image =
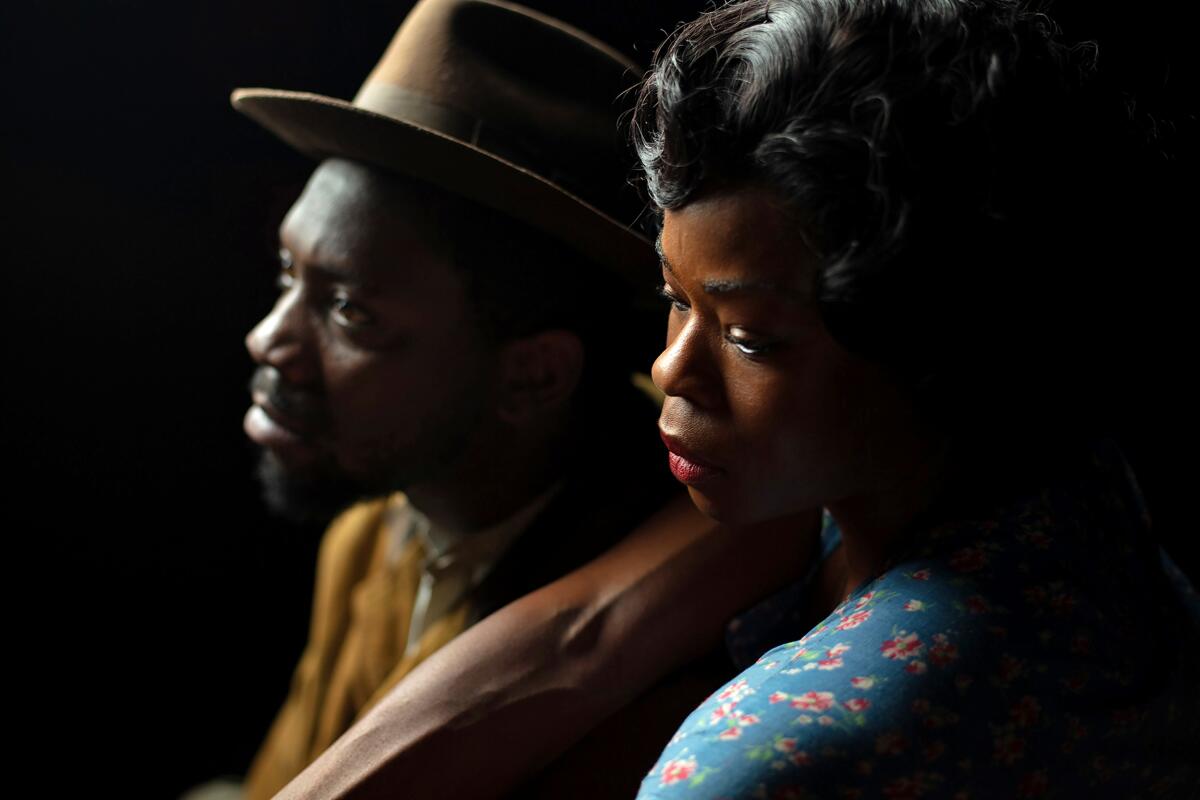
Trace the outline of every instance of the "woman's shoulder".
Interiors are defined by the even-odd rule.
[[[1198,700],[1187,676],[1200,668],[1200,630],[1173,606],[1156,549],[1150,544],[1132,494],[1086,482],[1064,491],[1051,488],[988,515],[934,530],[800,639],[773,647],[687,719],[643,785],[644,796],[771,796],[782,787],[806,786],[812,796],[838,795],[836,790],[869,787],[888,796],[981,785],[999,796],[1035,796],[1040,787],[1119,793],[1153,773],[1165,795],[1198,777],[1177,744],[1200,735],[1194,720]]]

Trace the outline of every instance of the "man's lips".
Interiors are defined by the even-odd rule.
[[[660,435],[669,452],[668,460],[671,471],[680,482],[690,485],[697,484],[719,476],[723,474],[723,470],[699,456],[690,450],[677,439],[672,437],[660,430]]]
[[[302,431],[296,428],[263,398],[255,395],[254,403],[245,415],[243,426],[248,437],[257,444],[273,449],[293,449],[308,444],[309,440]]]

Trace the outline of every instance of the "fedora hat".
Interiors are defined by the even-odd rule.
[[[640,77],[640,69],[624,56],[587,34],[533,10],[498,0],[419,0],[352,102],[310,93],[260,88],[239,88],[232,93],[231,104],[301,152],[316,157],[344,157],[421,180],[501,212],[553,236],[640,286],[648,282],[654,257],[649,242],[632,227],[641,206],[627,181],[628,167],[619,123],[622,99]]]

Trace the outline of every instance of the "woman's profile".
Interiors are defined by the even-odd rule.
[[[1017,3],[915,0],[754,0],[724,6],[677,30],[660,49],[639,101],[634,136],[650,193],[661,214],[662,291],[670,307],[667,345],[652,374],[666,396],[660,426],[674,471],[700,509],[727,524],[746,525],[813,507],[825,508],[824,557],[805,580],[736,620],[730,642],[747,656],[747,667],[685,720],[642,785],[641,798],[1191,796],[1200,782],[1189,749],[1197,734],[1200,621],[1193,592],[1164,567],[1131,472],[1092,414],[1089,377],[1098,343],[1085,307],[1104,281],[1094,256],[1121,218],[1110,186],[1121,170],[1122,118],[1090,82],[1090,49],[1061,44],[1051,20]]]

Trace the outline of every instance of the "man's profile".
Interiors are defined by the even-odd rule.
[[[627,380],[638,364],[626,345],[641,333],[632,299],[654,253],[628,226],[637,210],[626,202],[617,99],[638,76],[631,62],[579,31],[526,9],[486,0],[423,0],[413,10],[353,103],[296,92],[239,89],[233,104],[290,144],[323,160],[280,228],[280,299],[246,339],[256,366],[244,429],[264,449],[260,471],[267,501],[281,513],[318,517],[351,506],[332,523],[322,543],[310,637],[287,699],[246,780],[247,797],[270,797],[310,762],[415,666],[483,615],[584,563],[621,537],[664,501],[668,485],[654,439],[655,409]],[[607,267],[603,282],[584,263]]]

